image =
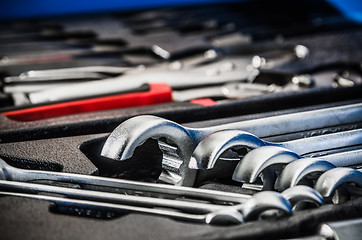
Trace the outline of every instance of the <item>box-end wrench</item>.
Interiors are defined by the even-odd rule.
[[[358,186],[362,188],[362,170],[357,170],[352,168],[344,167],[339,167],[327,171],[320,176],[317,181],[314,188],[324,197],[327,198],[331,196],[338,187],[345,183],[353,183]]]
[[[297,159],[286,166],[282,171],[276,181],[275,185],[275,189],[280,191],[289,187],[295,186],[303,179],[307,176],[317,174],[321,174],[331,169],[338,167],[349,167],[358,166],[362,164],[362,148],[357,150],[351,151],[333,154],[318,157],[314,158],[303,158]]]
[[[211,127],[201,128],[188,128],[174,122],[161,118],[153,116],[138,116],[125,121],[121,124],[110,134],[105,143],[101,153],[102,156],[117,160],[124,160],[130,158],[133,154],[134,150],[149,138],[159,139],[164,137],[174,143],[177,147],[177,152],[184,162],[180,169],[181,179],[178,184],[192,186],[193,182],[190,171],[187,166],[194,150],[201,140],[210,134],[220,130],[231,129],[241,129],[254,134],[262,138],[295,132],[303,131],[307,128],[311,129],[315,129],[327,127],[337,127],[344,124],[354,124],[362,120],[362,104],[353,104],[349,105],[282,115],[220,125]],[[190,172],[188,180],[181,176],[186,172]]]
[[[247,148],[252,149],[264,146],[274,146],[287,148],[297,154],[302,155],[328,150],[358,145],[362,144],[362,129],[358,129],[354,130],[341,132],[319,136],[278,143],[267,142],[254,135],[244,131],[236,130],[227,130],[216,132],[211,134],[201,141],[195,149],[189,164],[189,167],[198,169],[203,168],[213,168],[216,162],[223,153],[229,149]],[[244,182],[245,169],[253,168],[255,161],[260,160],[257,158],[252,158],[248,157],[247,161],[241,160],[235,170],[235,172],[241,173],[233,176],[234,180]]]

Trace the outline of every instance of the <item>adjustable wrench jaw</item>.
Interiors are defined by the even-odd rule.
[[[232,179],[239,182],[248,182],[252,183],[256,181],[256,180],[260,173],[269,167],[280,164],[287,164],[297,159],[301,158],[299,155],[287,149],[281,147],[271,146],[264,146],[259,148],[258,148],[251,151],[247,154],[244,157],[238,164],[234,171]]]

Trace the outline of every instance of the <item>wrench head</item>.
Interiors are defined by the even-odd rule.
[[[360,187],[362,187],[362,173],[359,171],[355,169],[343,167],[339,167],[330,170],[322,174],[319,178],[316,183],[315,188],[323,197],[330,197],[338,187],[345,183],[353,183],[359,186]]]
[[[318,206],[323,205],[324,205],[324,201],[322,196],[321,196],[319,192],[312,188],[307,186],[299,185],[301,186],[296,186],[289,188],[281,193],[283,197],[289,201],[293,208],[297,203],[304,202],[310,202]]]
[[[300,158],[302,158],[294,152],[282,147],[272,146],[264,146],[253,150],[246,154],[242,160],[238,164],[233,173],[232,179],[239,182],[255,182],[260,173],[269,167],[274,165],[281,164],[287,164]]]
[[[216,225],[234,225],[244,223],[244,219],[242,214],[238,211],[235,209],[231,207],[226,207],[219,210],[214,211],[206,215],[205,221],[207,224]]]
[[[6,170],[5,169],[8,165],[4,160],[0,158],[0,180],[6,180],[6,176],[5,174]]]
[[[178,185],[192,186],[193,184],[196,173],[192,170],[187,168],[192,152],[196,145],[193,141],[194,139],[191,133],[184,127],[176,123],[159,117],[147,115],[139,116],[127,120],[121,124],[110,134],[105,143],[101,152],[102,156],[118,161],[122,161],[132,157],[136,148],[144,143],[148,138],[156,139],[165,138],[173,143],[177,146],[177,153],[183,161],[183,162],[178,170],[176,178],[171,177],[170,183],[175,184],[175,180]],[[147,157],[145,157],[145,161],[147,161]]]
[[[129,158],[133,155],[135,148],[145,142],[149,138],[158,139],[164,137],[175,143],[180,151],[181,158],[190,158],[194,148],[194,144],[191,136],[185,128],[174,122],[154,116],[146,115],[142,116],[138,116],[127,120],[121,124],[110,134],[105,143],[102,150],[101,155],[116,160],[124,160]]]
[[[253,197],[248,200],[243,204],[241,205],[241,209],[239,209],[244,217],[245,221],[254,220],[259,218],[268,211],[276,211],[282,215],[290,215],[292,211],[292,207],[288,200],[287,200],[279,193],[271,191],[263,191],[265,192],[260,192],[253,195]]]
[[[327,171],[336,167],[336,166],[329,162],[316,158],[302,158],[288,164],[283,170],[278,177],[275,184],[275,190],[281,191],[290,187],[296,186],[302,179],[308,175],[318,173],[322,173]]]
[[[221,155],[227,150],[231,148],[235,148],[236,149],[245,147],[251,149],[257,148],[265,145],[265,142],[256,136],[247,132],[239,130],[223,130],[211,134],[205,138],[198,144],[193,153],[191,159],[189,163],[189,168],[194,169],[209,169],[213,168],[216,162]]]

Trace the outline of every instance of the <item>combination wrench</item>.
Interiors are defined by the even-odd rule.
[[[9,195],[4,192],[20,193],[40,196],[45,193],[50,196],[54,194],[57,196],[62,195],[74,202],[81,201],[94,202],[96,208],[98,203],[105,204],[114,204],[125,211],[146,213],[159,215],[159,210],[170,217],[184,217],[187,221],[200,220],[204,220],[205,223],[220,223],[225,224],[225,222],[221,222],[217,219],[223,219],[223,221],[230,222],[228,219],[238,219],[239,223],[256,219],[265,212],[269,210],[276,210],[288,215],[292,213],[293,206],[300,202],[311,202],[318,206],[323,205],[324,201],[320,194],[310,187],[300,186],[287,190],[280,194],[272,191],[257,193],[243,203],[230,206],[226,205],[217,205],[184,200],[176,200],[124,195],[112,193],[95,191],[84,190],[39,184],[8,181],[0,180],[0,188],[4,195]],[[186,219],[187,215],[189,217],[194,216],[195,218]],[[160,206],[162,209],[156,209]]]
[[[80,187],[95,190],[105,190],[113,192],[123,192],[130,194],[137,192],[137,194],[143,194],[147,196],[157,195],[158,196],[165,196],[169,198],[185,198],[197,200],[202,200],[214,203],[222,202],[233,203],[242,203],[251,197],[248,195],[217,191],[205,189],[198,189],[180,186],[174,186],[170,185],[141,182],[129,180],[102,177],[85,175],[69,173],[21,169],[11,166],[1,159],[0,160],[0,179],[5,180],[23,182],[61,182],[75,184],[79,185]]]
[[[351,168],[345,167],[338,167],[327,171],[320,176],[317,181],[314,187],[323,197],[327,198],[331,196],[338,187],[345,183],[353,183],[358,186],[362,188],[362,171],[360,168],[359,170]]]
[[[170,199],[190,199],[193,201],[206,201],[210,203],[232,205],[244,203],[252,197],[246,194],[234,193],[204,189],[198,189],[186,187],[161,184],[139,182],[135,181],[109,178],[85,175],[34,170],[25,170],[16,168],[9,165],[3,160],[0,159],[0,180],[15,181],[25,183],[44,182],[59,182],[76,184],[84,188],[94,190],[103,191],[107,190],[109,192],[131,194],[139,194],[137,195],[164,197]],[[289,194],[288,200],[295,197],[300,198],[297,194],[303,191],[295,191],[292,196]],[[309,196],[306,189],[303,194],[305,196]]]
[[[228,129],[240,129],[251,133],[263,138],[292,133],[299,133],[307,129],[334,128],[338,130],[339,126],[346,124],[355,124],[362,121],[362,104],[353,104],[349,105],[288,114],[220,125],[210,127],[200,128],[189,128],[168,120],[158,117],[145,115],[132,118],[127,120],[121,124],[110,134],[105,143],[102,150],[101,155],[115,160],[125,160],[132,157],[134,150],[149,138],[158,139],[165,138],[175,144],[177,155],[181,157],[182,162],[177,174],[180,179],[175,182],[171,182],[179,185],[192,186],[193,184],[196,172],[188,168],[189,162],[196,147],[206,136],[218,131]],[[186,172],[188,176],[185,179]],[[193,167],[198,168],[195,164]]]
[[[347,131],[307,138],[278,143],[267,142],[254,135],[244,131],[236,130],[227,130],[221,131],[211,134],[201,141],[196,148],[190,161],[189,167],[194,168],[212,168],[224,151],[233,148],[247,148],[252,149],[264,146],[274,146],[286,148],[294,152],[294,154],[304,155],[324,151],[362,144],[362,129],[357,129],[355,130]],[[235,170],[235,172],[243,173],[239,175],[234,174],[234,179],[238,181],[244,181],[243,176],[246,175],[246,170],[252,168],[262,155],[253,157],[253,155],[258,155],[258,152],[250,154],[246,161],[244,157],[239,163]]]
[[[349,167],[358,166],[362,164],[362,149],[352,151],[339,153],[324,156],[313,158],[305,158],[297,159],[285,166],[285,167],[279,175],[276,181],[275,185],[275,189],[280,191],[289,187],[296,186],[300,181],[306,177],[317,173],[321,174],[331,169],[338,167]]]
[[[306,175],[313,172],[323,171],[323,166],[325,169],[325,165],[323,162],[328,162],[327,165],[331,165],[335,164],[339,166],[348,166],[362,163],[362,150],[356,150],[330,154],[313,158],[302,157],[294,151],[283,147],[271,146],[264,146],[253,150],[246,154],[236,167],[233,174],[233,180],[241,182],[255,182],[258,176],[265,170],[270,167],[285,165],[285,167],[278,177],[275,185],[276,189],[285,189],[289,185],[295,185]],[[318,163],[323,160],[322,165]]]

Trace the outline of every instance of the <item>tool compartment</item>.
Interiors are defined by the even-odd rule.
[[[325,136],[333,138],[340,133],[356,134],[352,140],[342,139],[334,145],[325,141],[322,149],[299,154],[303,157],[322,158],[331,155],[361,150],[360,133],[362,112],[358,107],[361,103],[361,82],[362,30],[359,24],[348,19],[325,1],[305,1],[298,3],[283,1],[248,1],[205,5],[195,5],[80,16],[72,16],[3,22],[0,39],[2,90],[0,98],[0,158],[15,169],[75,174],[147,183],[162,185],[186,185],[195,189],[209,190],[253,196],[261,192],[272,191],[290,204],[286,194],[276,191],[274,183],[285,167],[275,164],[263,171],[255,183],[239,182],[233,176],[240,161],[254,150],[241,145],[234,146],[218,159],[213,168],[191,170],[190,158],[197,158],[194,151],[200,142],[198,129],[218,129],[205,137],[224,130],[230,130],[229,124],[244,123],[239,131],[247,129],[246,123],[264,119],[265,135],[251,132],[263,141],[279,144]],[[235,203],[195,199],[186,195],[173,198],[171,193],[131,189],[121,189],[93,184],[42,179],[32,180],[17,180],[6,167],[2,167],[0,188],[1,230],[5,239],[57,239],[69,238],[90,239],[106,238],[139,239],[292,239],[321,235],[320,228],[322,224],[337,221],[345,222],[362,217],[359,164],[353,164],[355,179],[338,187],[332,196],[322,196],[325,205],[316,207],[314,202],[303,203],[287,216],[281,209],[250,217],[244,208],[240,210],[244,223],[235,225],[228,225],[230,219],[221,214],[221,224],[194,223],[205,213],[196,206],[221,204],[226,208]],[[101,194],[114,193],[124,196],[149,197],[155,206],[129,200],[91,200],[62,193],[60,188]],[[121,150],[115,149],[116,157],[106,156],[106,143],[112,133],[117,137],[113,146],[123,137],[135,133],[129,148],[135,152],[124,160]],[[150,115],[172,122],[159,126],[145,120],[136,124],[135,118]],[[304,113],[305,120],[294,117],[281,121],[280,126],[267,124],[276,117]],[[299,183],[314,188],[321,172],[310,174]],[[160,204],[175,204],[179,199],[183,205],[194,204],[193,209],[170,208]],[[330,108],[332,120],[319,121],[318,112]],[[47,190],[33,190],[42,186],[59,187],[59,193],[52,193]],[[170,213],[176,215],[180,213],[192,219],[166,216]],[[186,142],[183,132],[191,139],[193,150]],[[118,209],[96,203],[118,204]],[[334,113],[335,108],[342,108],[349,112]],[[23,189],[12,186],[12,182],[19,182]],[[166,213],[146,213],[150,209]],[[140,128],[151,125],[142,133]],[[86,203],[79,204],[79,200],[90,201]],[[184,184],[178,181],[182,178],[186,179]],[[114,134],[118,128],[122,134]],[[306,122],[314,117],[317,121]]]

